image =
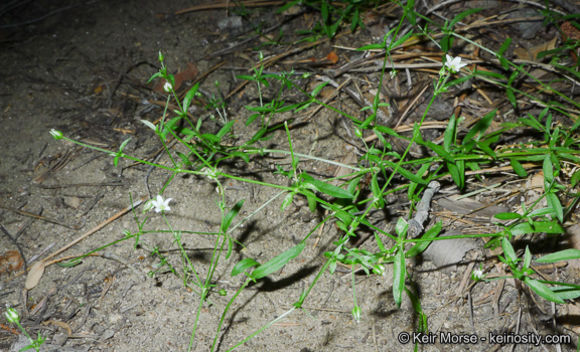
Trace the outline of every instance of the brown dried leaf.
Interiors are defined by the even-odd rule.
[[[528,49],[521,47],[515,49],[514,52],[519,59],[531,61],[537,61],[537,57],[540,52],[551,50],[555,48],[558,38],[556,35],[552,40],[540,44]]]
[[[19,252],[14,250],[9,250],[11,251],[7,251],[2,255],[0,255],[0,275],[4,273],[8,273],[9,274],[18,270],[23,266],[24,262]]]
[[[191,62],[187,63],[187,68],[181,71],[174,75],[175,82],[175,86],[172,88],[177,92],[184,82],[191,81],[195,79],[199,72],[196,65]],[[159,93],[165,94],[164,87],[166,80],[162,78],[158,83],[154,85],[153,90]]]
[[[39,282],[42,277],[43,274],[45,269],[45,262],[43,261],[39,261],[34,263],[31,267],[26,279],[25,286],[26,289],[29,290],[35,287]]]
[[[326,57],[326,59],[332,63],[332,64],[336,64],[338,62],[339,58],[337,54],[333,51],[331,51]]]

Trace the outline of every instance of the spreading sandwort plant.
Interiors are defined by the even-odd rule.
[[[394,51],[413,43],[424,41],[442,49],[441,67],[432,84],[433,93],[409,137],[382,123],[377,118],[380,108],[389,104],[378,95],[355,116],[325,103],[318,95],[328,83],[321,83],[309,92],[296,82],[309,76],[293,72],[271,73],[264,70],[264,57],[259,53],[257,67],[249,74],[237,76],[253,84],[258,92],[256,103],[248,106],[247,126],[254,127],[254,133],[244,140],[232,138],[235,120],[227,118],[222,100],[214,99],[211,106],[219,113],[219,131],[212,133],[206,129],[206,121],[189,117],[189,109],[199,95],[199,85],[194,85],[181,99],[174,90],[174,78],[166,66],[163,54],[159,53],[160,70],[151,79],[164,79],[167,98],[163,118],[156,124],[143,120],[164,147],[171,165],[153,162],[125,153],[126,140],[117,151],[105,150],[70,139],[57,130],[50,131],[54,137],[108,154],[117,162],[122,157],[165,170],[171,175],[158,194],[148,202],[143,213],[135,213],[137,231],[129,231],[117,242],[133,239],[138,243],[140,237],[156,232],[170,233],[180,254],[181,267],[171,266],[157,248],[149,249],[158,257],[160,266],[167,266],[200,298],[189,346],[191,351],[200,321],[200,312],[213,292],[222,293],[214,281],[219,261],[232,261],[236,228],[264,209],[275,199],[282,198],[282,211],[298,198],[305,198],[310,211],[324,213],[322,220],[301,236],[299,243],[279,253],[270,253],[265,263],[248,256],[234,264],[231,276],[245,275],[245,279],[224,308],[216,329],[211,351],[216,350],[223,325],[233,303],[248,286],[278,271],[286,264],[300,256],[312,235],[326,223],[333,222],[342,231],[325,254],[324,262],[300,296],[292,298],[294,306],[238,343],[235,348],[303,306],[325,272],[333,273],[340,263],[352,267],[353,318],[357,321],[364,319],[357,301],[354,272],[359,269],[370,275],[383,275],[386,266],[393,266],[392,295],[397,306],[407,294],[418,316],[417,331],[428,331],[429,327],[418,296],[409,284],[407,266],[411,258],[419,255],[434,241],[441,240],[442,221],[423,229],[430,202],[420,204],[426,192],[432,197],[439,187],[437,182],[450,178],[460,192],[465,189],[469,174],[478,177],[500,165],[509,165],[514,174],[522,178],[528,177],[530,162],[542,166],[544,194],[531,205],[522,204],[521,212],[503,212],[495,215],[500,232],[447,236],[445,241],[469,237],[485,237],[489,248],[502,248],[497,258],[511,271],[508,276],[488,278],[481,267],[473,272],[472,279],[479,284],[492,280],[514,278],[546,300],[560,304],[580,296],[580,285],[540,279],[531,262],[552,263],[580,257],[580,249],[567,249],[538,257],[527,245],[522,252],[514,248],[514,241],[525,238],[531,241],[538,234],[558,236],[564,233],[563,223],[578,206],[580,173],[579,103],[556,89],[554,83],[535,78],[525,63],[516,63],[505,55],[511,43],[508,39],[496,51],[470,39],[457,29],[459,22],[479,11],[475,9],[458,14],[454,19],[439,24],[416,12],[413,0],[404,3],[399,23],[386,33],[381,41],[364,46],[358,50],[379,52],[383,57],[379,92],[383,79],[400,74],[390,59]],[[356,165],[347,165],[294,150],[289,123],[273,123],[278,115],[289,112],[296,114],[313,106],[324,106],[347,119],[364,152]],[[491,128],[497,110],[490,110],[465,130],[462,124],[465,119],[450,112],[441,144],[423,138],[422,125],[429,119],[431,106],[444,94],[454,94],[461,85],[483,82],[501,91],[515,110],[523,99],[541,107],[540,114],[528,113],[511,122],[505,122]],[[165,199],[163,193],[177,174],[194,174],[215,185],[219,200],[216,205],[222,224],[211,234],[192,229],[175,229],[165,214],[179,207],[179,199]],[[320,20],[311,32],[333,38],[347,19],[352,30],[361,26],[361,10],[374,6],[372,1],[348,1],[342,6],[332,6],[326,1],[306,1],[300,3],[320,11]],[[288,166],[278,165],[276,173],[286,176],[287,184],[274,184],[243,176],[223,167],[227,160],[241,160],[245,163],[269,155],[289,157]],[[269,200],[249,213],[249,217],[238,219],[245,199],[227,202],[225,180],[233,180],[279,191]],[[369,213],[384,206],[388,195],[405,192],[412,208],[408,216],[398,218],[392,234],[372,221]],[[191,261],[182,243],[183,233],[214,236],[214,246],[208,267],[200,268]],[[550,58],[550,70],[559,74],[559,81],[576,83],[578,79],[578,62],[573,68],[565,64],[565,51],[578,49],[578,41],[567,41],[557,48],[540,54]],[[471,44],[492,56],[493,68],[482,69],[456,51],[457,41]],[[321,179],[303,165],[304,160],[312,160],[349,169],[351,173],[332,179]],[[352,246],[352,241],[363,228],[372,231],[377,251]],[[257,142],[285,134],[286,149],[261,148]],[[501,137],[522,130],[530,131],[528,140],[509,146]],[[145,232],[144,225],[150,216],[162,216],[166,229]],[[524,79],[535,83],[552,98],[526,90],[519,83]],[[423,158],[413,158],[409,152],[415,144],[429,151]],[[300,102],[287,103],[283,98],[287,92],[298,93],[302,98]],[[406,147],[401,153],[392,147],[392,140],[403,141]],[[183,147],[182,152],[170,147],[170,141],[176,141]],[[564,175],[566,165],[576,166],[571,173]],[[556,123],[556,117],[569,120],[567,124]],[[370,134],[377,136],[371,142],[364,137]],[[409,30],[402,34],[403,25],[410,25]],[[294,0],[285,9],[299,3]],[[169,105],[178,107],[170,112]]]

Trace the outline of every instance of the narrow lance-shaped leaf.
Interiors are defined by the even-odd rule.
[[[544,284],[536,280],[527,277],[524,278],[524,283],[530,287],[533,291],[546,300],[561,304],[565,303],[563,299],[561,298],[548,287]]]
[[[182,104],[184,113],[185,111],[186,113],[192,101],[196,94],[199,87],[199,83],[197,83],[189,89],[184,98]]]
[[[315,179],[311,176],[306,173],[302,173],[301,177],[305,184],[311,185],[314,189],[320,192],[331,196],[336,198],[347,199],[353,199],[353,194],[341,188],[319,180]]]
[[[227,251],[226,258],[229,258],[232,252],[233,248],[233,241],[231,237],[227,233],[228,230],[231,223],[235,217],[239,212],[244,203],[244,200],[240,200],[239,202],[235,204],[222,220],[221,229],[222,232],[226,237],[228,241],[228,247]]]
[[[452,114],[446,129],[444,133],[444,147],[445,151],[449,152],[451,151],[451,147],[455,141],[456,129],[456,118],[454,114]]]
[[[508,262],[515,263],[517,262],[517,257],[516,255],[513,247],[507,238],[503,237],[502,240],[502,248],[505,256],[508,261]]]
[[[555,252],[542,257],[536,260],[539,263],[552,263],[560,261],[571,260],[576,259],[580,259],[580,249],[574,249],[570,248],[572,249],[568,249]]]
[[[485,115],[472,127],[463,140],[462,145],[466,145],[474,140],[478,140],[485,132],[491,124],[493,117],[496,113],[497,109],[494,109]]]
[[[231,275],[232,277],[237,275],[243,272],[247,269],[255,266],[259,266],[258,262],[252,258],[244,258],[236,264],[232,270]]]
[[[510,158],[510,163],[515,173],[519,176],[523,178],[527,177],[527,173],[520,162],[514,158]]]
[[[405,279],[406,270],[405,265],[405,258],[403,248],[401,244],[394,258],[393,275],[393,288],[392,286],[394,300],[397,307],[400,307],[402,300],[402,293],[405,287],[404,285]]]
[[[421,239],[426,241],[417,242],[414,246],[409,249],[405,254],[406,257],[409,258],[413,257],[421,253],[431,244],[433,239],[437,237],[440,232],[442,228],[442,222],[440,221],[427,230],[421,238]]]
[[[305,247],[305,242],[301,242],[301,243],[289,249],[272,259],[266,263],[256,268],[250,275],[250,277],[256,280],[264,277],[269,275],[274,272],[278,271],[292,259],[299,255]]]
[[[499,59],[502,66],[505,70],[509,70],[509,65],[504,55],[510,44],[512,39],[508,37],[503,43],[497,53]]]

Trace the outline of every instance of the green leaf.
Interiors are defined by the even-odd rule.
[[[511,43],[511,38],[509,37],[505,39],[505,40],[498,51],[497,54],[498,57],[502,66],[505,70],[509,70],[509,64],[504,55],[505,52],[508,48]]]
[[[374,44],[366,45],[358,48],[355,50],[360,51],[374,50],[381,49],[385,48],[384,43],[376,43]]]
[[[348,182],[347,189],[348,192],[354,194],[357,192],[357,188],[360,183],[361,179],[362,181],[362,176],[360,176],[354,178]]]
[[[416,33],[412,32],[414,31],[409,31],[403,36],[399,38],[389,46],[392,49],[396,48],[403,43],[409,38]]]
[[[510,163],[514,171],[518,176],[523,178],[527,177],[527,173],[525,169],[519,161],[514,158],[510,158]]]
[[[128,138],[124,141],[123,141],[119,148],[119,150],[116,154],[115,158],[114,159],[114,166],[116,167],[118,163],[119,158],[124,154],[122,153],[124,149],[131,139],[132,138]]]
[[[382,209],[384,206],[384,199],[382,195],[380,186],[379,186],[376,173],[373,173],[370,186],[371,186],[371,191],[376,201],[374,204],[376,208]]]
[[[405,287],[405,276],[406,272],[405,263],[405,258],[402,245],[398,249],[394,259],[393,274],[393,288],[392,286],[393,293],[393,297],[397,307],[400,307],[402,300],[402,293]]]
[[[239,212],[244,203],[244,200],[241,200],[233,206],[229,213],[222,219],[221,229],[228,242],[227,252],[226,255],[226,260],[231,256],[233,249],[233,241],[231,236],[226,233],[231,223],[234,218]]]
[[[411,182],[408,189],[408,199],[412,199],[416,197],[415,192],[417,188],[418,184],[414,182]],[[415,175],[420,178],[429,169],[431,165],[430,163],[423,163]]]
[[[315,212],[316,210],[317,203],[316,198],[313,193],[307,192],[309,193],[305,193],[307,200],[308,205],[311,212]]]
[[[228,133],[234,124],[236,120],[232,120],[225,124],[216,135],[219,139],[220,140]]]
[[[509,88],[506,88],[506,96],[508,100],[512,105],[515,108],[517,108],[517,100],[511,87],[507,87]]]
[[[251,115],[250,115],[247,119],[245,123],[246,126],[249,126],[256,118],[260,116],[260,114],[256,113]],[[197,120],[199,121],[203,120],[201,119]]]
[[[448,152],[443,147],[432,142],[423,140],[420,136],[420,134],[416,140],[417,144],[426,146],[429,149],[433,151],[441,157],[446,161],[450,162],[454,162],[454,159],[452,155]]]
[[[353,199],[353,194],[341,188],[319,180],[315,179],[311,176],[304,172],[300,176],[304,183],[312,186],[316,190],[320,192],[331,196],[336,198],[345,199]]]
[[[192,101],[196,94],[199,87],[199,83],[197,83],[189,89],[185,96],[183,100],[182,107],[184,112],[188,112],[187,111]]]
[[[529,268],[531,261],[531,253],[528,246],[526,245],[525,251],[524,254],[523,268],[525,269]]]
[[[156,72],[156,73],[152,75],[146,83],[148,84],[152,82],[154,79],[162,77],[162,76],[161,72]]]
[[[456,118],[454,114],[453,113],[449,120],[449,122],[444,133],[444,147],[445,151],[450,152],[451,152],[451,146],[454,144],[456,135],[456,127],[457,123]]]
[[[278,14],[282,13],[287,10],[299,4],[303,0],[294,0],[287,3],[280,7],[277,11]]]
[[[548,206],[552,208],[556,216],[561,223],[563,222],[563,208],[559,199],[557,195],[552,191],[551,191],[545,195],[547,200]]]
[[[513,92],[512,85],[519,73],[518,69],[517,71],[516,69],[510,76],[507,83],[508,87],[506,89],[506,94],[508,99],[511,103],[514,108],[517,108],[517,101],[515,96]],[[523,70],[523,65],[519,65],[519,70]]]
[[[238,79],[251,81],[255,80],[255,77],[250,75],[237,75],[236,78]]]
[[[453,180],[459,189],[463,189],[463,188],[465,184],[465,172],[463,165],[465,164],[461,161],[456,161],[455,163],[447,162],[446,164],[449,171]]]
[[[465,145],[473,140],[479,140],[483,134],[491,124],[492,120],[496,113],[497,109],[494,109],[488,113],[477,122],[470,130],[466,135],[463,140],[462,145]],[[477,133],[480,135],[476,138]]]
[[[387,164],[389,166],[394,169],[395,172],[397,172],[409,180],[416,183],[426,185],[428,182],[420,177],[416,175],[412,172],[406,169],[401,166],[397,166],[397,164],[388,160],[383,160],[383,163]]]
[[[381,235],[375,231],[374,233],[375,241],[376,241],[380,251],[382,252],[386,252],[386,249],[383,242],[380,237]]]
[[[517,263],[517,259],[518,260],[513,247],[509,241],[506,237],[502,237],[502,248],[506,258],[510,263]]]
[[[442,228],[442,221],[440,221],[427,230],[421,238],[423,240],[428,240],[424,241],[418,242],[405,253],[405,257],[410,258],[415,256],[423,252],[431,243],[434,238],[438,236]]]
[[[301,242],[301,243],[289,249],[272,259],[266,263],[258,267],[251,273],[250,277],[256,280],[260,279],[273,273],[279,270],[291,260],[299,255],[305,247],[305,242]]]
[[[464,19],[464,18],[468,16],[476,13],[482,10],[482,8],[474,8],[462,12],[458,14],[453,18],[449,24],[449,28],[451,28],[457,23]]]
[[[453,37],[448,34],[446,34],[441,38],[440,42],[441,50],[443,52],[448,52],[452,45]]]
[[[230,155],[233,157],[239,157],[245,161],[247,163],[249,163],[250,160],[248,154],[241,151],[235,151],[230,153]]]
[[[251,258],[244,258],[236,264],[232,270],[231,275],[233,277],[243,272],[247,269],[255,266],[259,266],[260,264],[255,260]]]
[[[140,121],[155,132],[157,131],[157,129],[155,125],[151,122],[147,120],[140,120]]]
[[[530,287],[533,291],[546,300],[561,304],[565,303],[563,299],[561,298],[548,287],[544,284],[536,280],[527,277],[524,278],[524,283]]]
[[[206,134],[202,134],[201,137],[208,142],[209,142],[212,144],[217,144],[220,142],[220,138],[219,138],[215,135],[207,133]]]
[[[343,210],[340,209],[335,212],[335,216],[346,226],[348,226],[352,223],[353,219],[353,216],[349,213]]]
[[[560,234],[565,232],[562,226],[556,221],[534,221],[532,225],[527,222],[518,224],[511,228],[510,232],[515,236],[526,234],[539,233],[556,234]]]
[[[405,238],[407,233],[408,227],[409,226],[407,221],[404,218],[400,217],[399,218],[395,227],[395,231],[399,237],[401,239]]]
[[[543,126],[540,123],[535,117],[528,113],[528,117],[526,118],[521,118],[520,117],[519,122],[525,125],[537,130],[538,131],[543,132],[544,130]]]
[[[266,127],[263,127],[255,133],[253,137],[245,144],[250,145],[254,143],[260,139],[268,130]]]
[[[235,217],[239,212],[241,209],[243,205],[245,200],[240,200],[240,201],[236,203],[223,219],[222,222],[221,227],[221,231],[222,233],[226,233],[230,227],[231,223]]]
[[[580,289],[576,287],[570,287],[564,286],[562,287],[556,287],[552,288],[552,291],[556,294],[562,299],[565,300],[573,300],[579,297],[580,297]]]
[[[476,70],[474,73],[475,76],[485,76],[507,81],[507,77],[506,76],[496,72],[488,71]]]
[[[445,87],[448,88],[454,86],[459,85],[469,80],[474,76],[472,75],[466,75],[452,80],[445,84]]]
[[[329,13],[328,8],[328,4],[326,0],[323,0],[321,6],[321,15],[323,22],[323,23],[325,26],[328,21]]]
[[[553,263],[555,262],[576,259],[580,259],[580,249],[567,249],[563,250],[549,254],[537,259],[536,262],[541,263]]]
[[[183,166],[188,166],[192,165],[192,163],[189,159],[188,156],[181,152],[177,151],[176,152],[176,153],[181,160],[183,164]]]
[[[295,193],[293,192],[289,192],[284,199],[281,205],[281,210],[283,211],[292,203]]]
[[[381,125],[375,125],[373,129],[376,131],[398,138],[404,139],[405,138],[400,135],[394,130],[388,127]]]
[[[323,82],[319,84],[312,90],[311,94],[311,97],[316,97],[320,92],[329,82]]]
[[[572,187],[576,187],[580,181],[580,170],[577,170],[572,176],[570,179],[570,182]]]
[[[81,261],[79,258],[75,258],[65,262],[58,262],[57,265],[64,268],[71,268],[78,265],[82,263],[82,259]]]
[[[495,213],[494,217],[500,220],[506,220],[519,219],[523,217],[519,214],[514,212],[504,212],[496,214]]]
[[[427,317],[422,310],[421,303],[419,297],[410,290],[405,287],[405,291],[410,299],[410,300],[415,311],[418,315],[418,332],[427,332],[428,330],[428,321]]]
[[[175,132],[178,128],[179,127],[178,123],[183,118],[180,116],[178,116],[171,119],[164,124],[161,132],[161,136],[165,141],[167,137],[173,130]]]
[[[416,21],[417,13],[415,10],[415,0],[408,0],[406,5],[404,7],[404,12],[410,24],[414,27],[416,26]]]

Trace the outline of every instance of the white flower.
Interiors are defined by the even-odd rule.
[[[149,205],[148,206],[148,210],[152,209],[150,208],[154,208],[157,213],[161,212],[170,211],[169,203],[172,199],[173,198],[169,198],[164,200],[162,196],[158,194],[156,200],[151,200]]]
[[[474,269],[472,273],[472,279],[476,281],[483,279],[484,275],[483,276],[483,271],[480,269]]]
[[[18,313],[14,308],[6,306],[6,312],[5,310],[4,314],[7,320],[8,321],[12,323],[18,323],[19,321],[19,317]]]
[[[53,129],[51,129],[50,132],[51,136],[56,140],[62,139],[63,137],[62,131],[61,133],[60,131]]]
[[[445,65],[452,73],[456,73],[460,71],[464,66],[467,66],[467,63],[462,63],[461,61],[461,57],[457,57],[453,58],[453,57],[447,54],[446,55],[446,61]]]
[[[204,173],[206,177],[207,177],[211,180],[217,180],[217,175],[216,170],[212,169],[208,167],[205,167],[201,169],[200,172]]]
[[[167,91],[165,92],[170,93],[172,89],[172,85],[171,83],[167,81],[164,85],[163,87],[164,91]]]

